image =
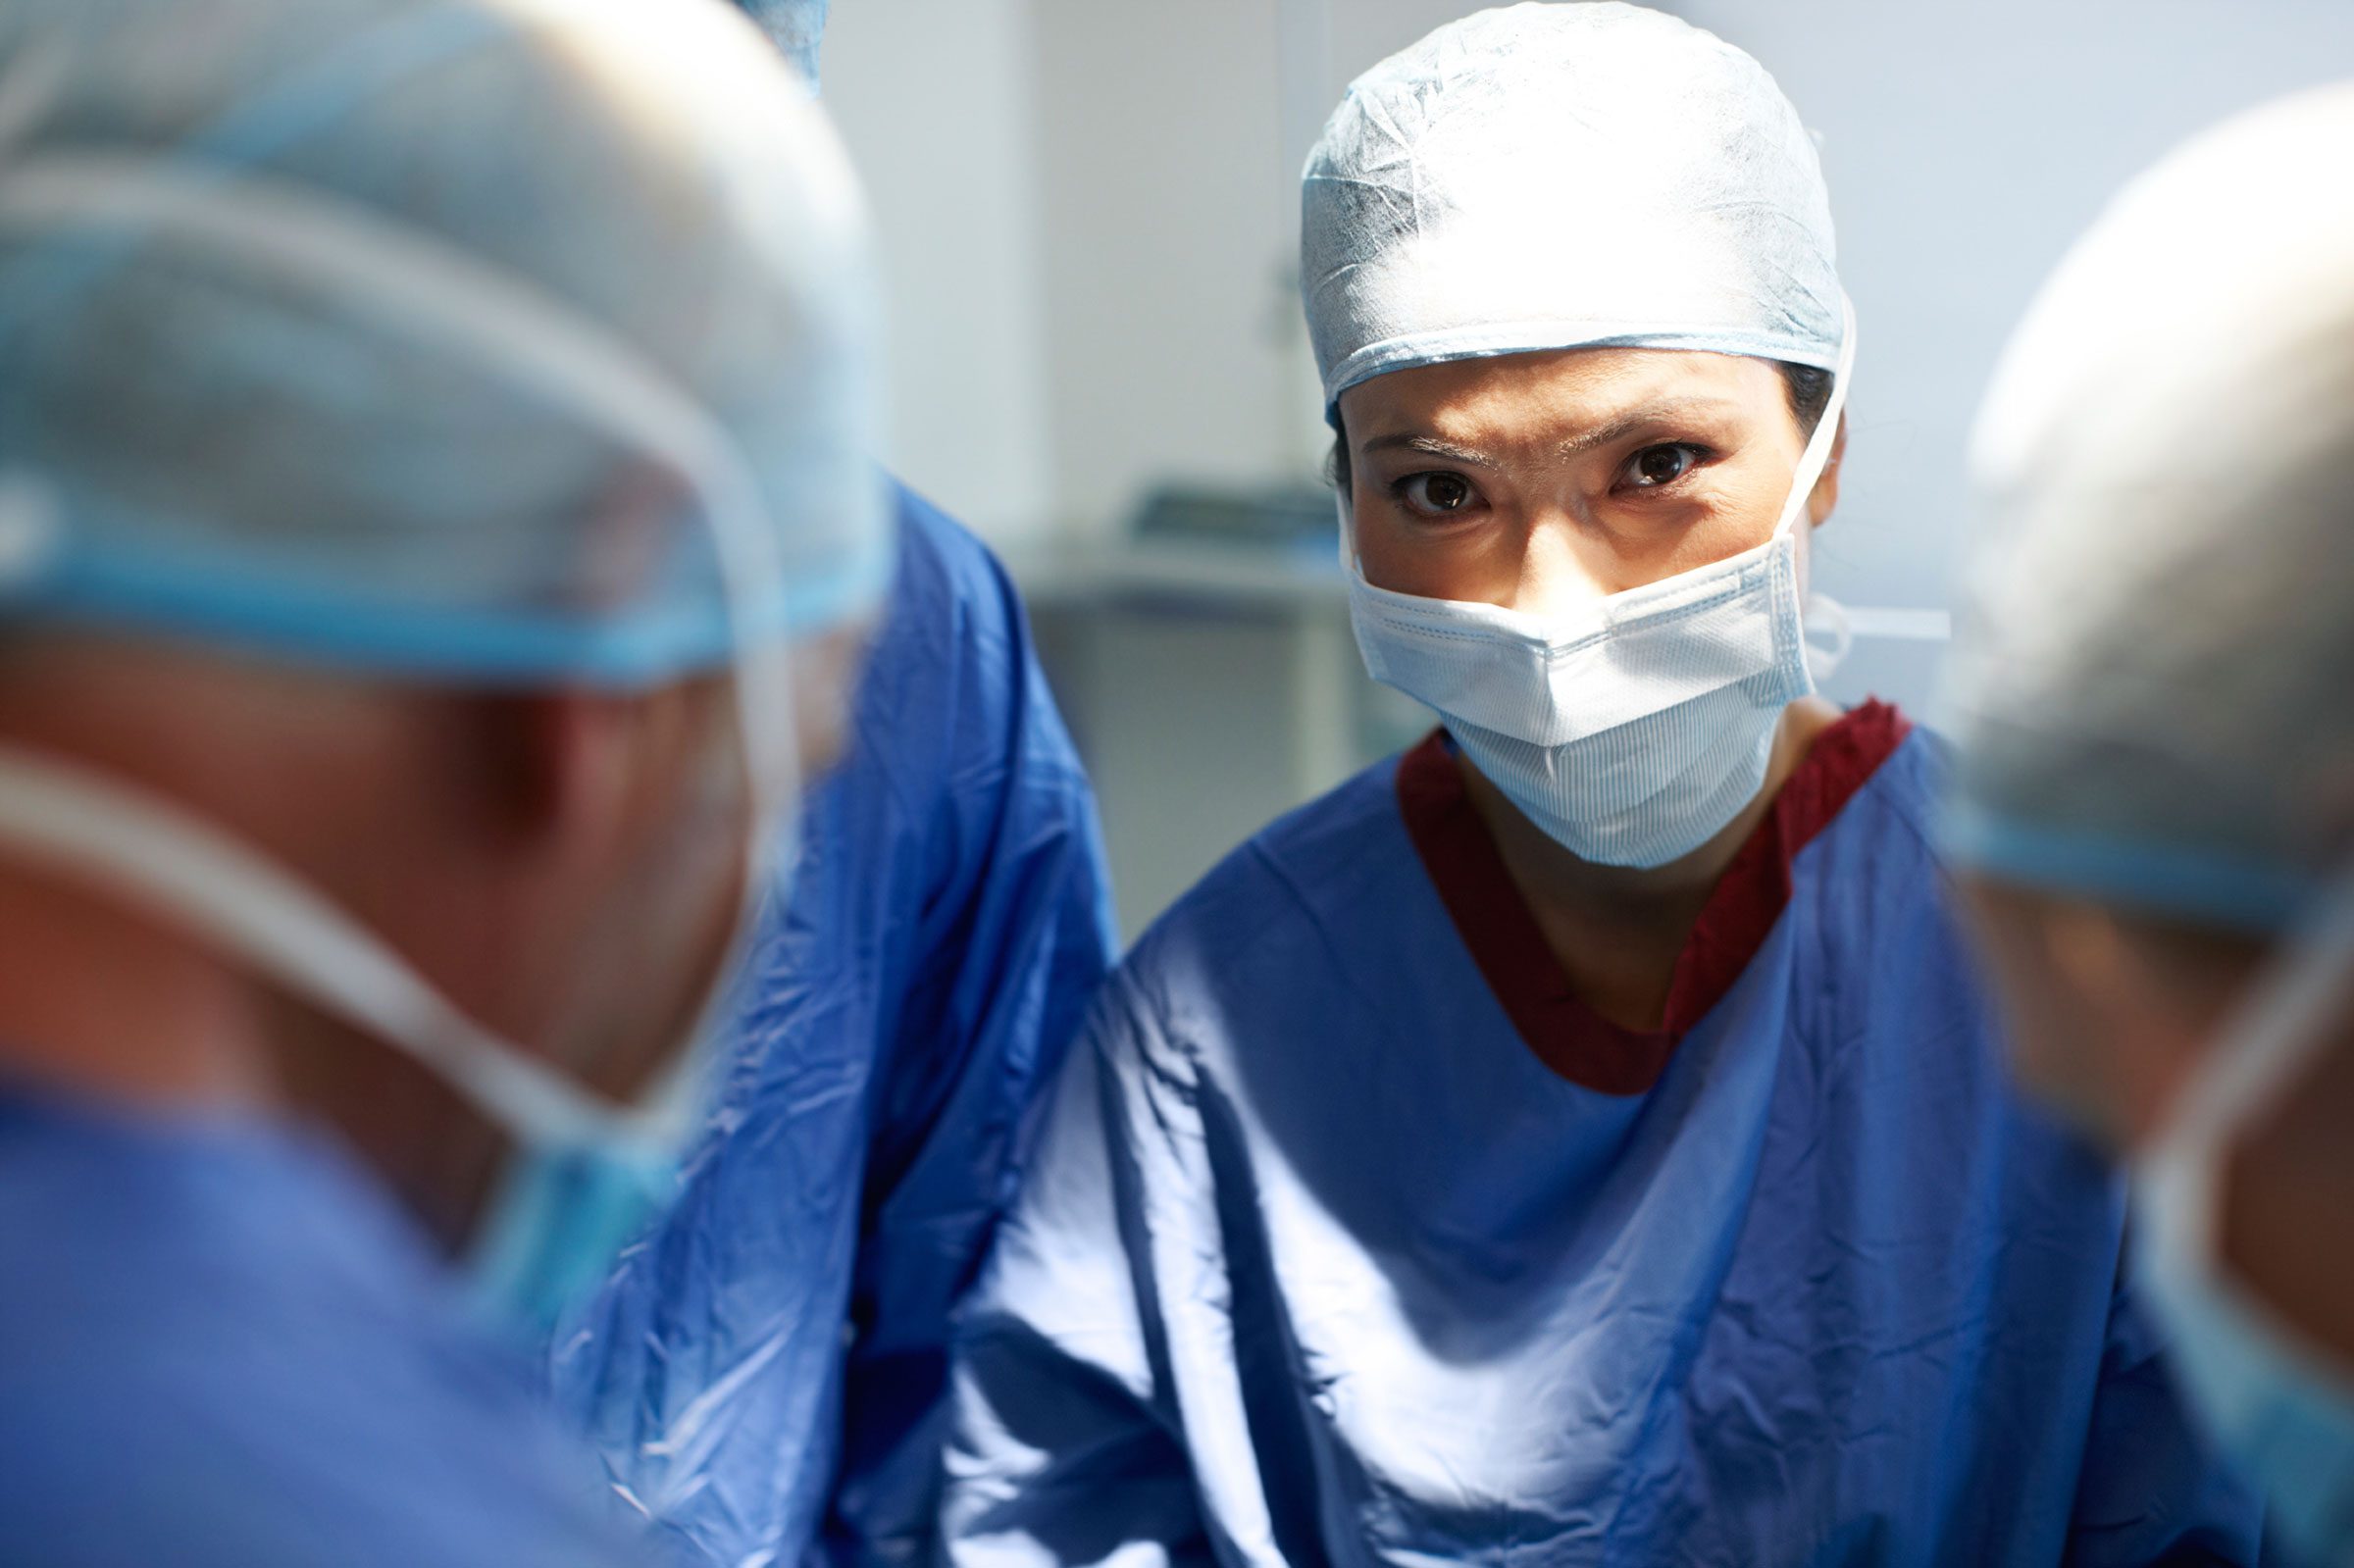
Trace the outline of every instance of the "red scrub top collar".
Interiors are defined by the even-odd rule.
[[[1437,731],[1402,757],[1395,780],[1401,808],[1415,849],[1471,956],[1525,1043],[1554,1072],[1582,1087],[1613,1095],[1643,1093],[1656,1084],[1680,1038],[1723,997],[1764,943],[1790,897],[1792,861],[1900,746],[1913,727],[1892,705],[1870,699],[1820,733],[1713,891],[1676,965],[1662,1029],[1631,1031],[1602,1018],[1574,994],[1469,798],[1445,732]]]

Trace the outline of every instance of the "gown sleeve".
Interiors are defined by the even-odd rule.
[[[1104,858],[1091,788],[1045,683],[1017,595],[996,560],[960,535],[962,589],[953,597],[958,682],[924,714],[897,714],[896,722],[945,726],[949,763],[924,833],[934,845],[896,1029],[883,1044],[846,1333],[841,1461],[825,1534],[830,1561],[896,1564],[928,1556],[938,1504],[938,1456],[945,1426],[949,1313],[977,1276],[997,1223],[1019,1184],[1025,1127],[1110,965],[1113,937]]]
[[[2161,1336],[2134,1295],[2129,1261],[2120,1265],[2065,1561],[2072,1568],[2174,1568],[2278,1563],[2279,1557],[2260,1545],[2262,1506],[2248,1487],[2221,1466],[2197,1436],[2166,1365]]]
[[[1153,1140],[1189,1138],[1184,1095],[1155,1095],[1119,1062],[1140,1025],[1119,1003],[1117,980],[1056,1087],[1035,1163],[958,1335],[942,1532],[945,1561],[972,1568],[1112,1563],[1127,1568],[1214,1561],[1167,1389],[1166,1344],[1154,1319],[1135,1120],[1142,1113]]]

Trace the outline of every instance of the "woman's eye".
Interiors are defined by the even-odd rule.
[[[1397,490],[1409,507],[1427,515],[1446,516],[1468,510],[1478,498],[1477,491],[1470,481],[1459,475],[1447,472],[1432,472],[1410,476],[1400,481]]]
[[[1669,484],[1681,479],[1700,463],[1705,455],[1702,449],[1685,443],[1667,443],[1645,448],[1631,458],[1622,474],[1623,482],[1640,488],[1655,488]]]

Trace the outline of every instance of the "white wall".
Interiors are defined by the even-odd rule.
[[[1860,353],[1841,512],[1817,539],[1824,587],[1852,603],[1949,606],[1969,527],[1964,463],[1968,426],[1998,350],[2040,280],[2122,182],[2202,125],[2294,87],[2354,74],[2354,5],[2341,0],[1972,0],[1967,5],[1913,5],[1881,0],[1678,0],[1671,8],[1759,56],[1821,136],[1847,286],[1859,312]],[[1875,683],[1932,710],[1933,664],[1919,648],[1863,646],[1849,688]],[[2316,179],[2354,179],[2354,172],[2315,170]]]
[[[1057,392],[1049,374],[1040,146],[1038,63],[1029,0],[844,0],[834,7],[821,58],[824,96],[866,185],[882,248],[891,319],[889,462],[901,477],[1000,544],[1038,537],[1050,529],[1059,509],[1053,436]]]
[[[1174,476],[1255,482],[1285,470],[1287,402],[1281,347],[1291,329],[1286,263],[1295,224],[1275,178],[1278,64],[1272,0],[1186,0],[1179,4],[1039,0],[1042,166],[1046,199],[1049,333],[1056,397],[1057,478],[1066,514],[1085,529],[1118,522],[1143,485]]]

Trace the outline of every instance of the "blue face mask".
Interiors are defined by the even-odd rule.
[[[2172,1334],[2171,1355],[2185,1391],[2226,1457],[2263,1484],[2271,1522],[2283,1543],[2312,1563],[2354,1563],[2354,1387],[2302,1346],[2260,1306],[2211,1270],[2192,1265],[2178,1250],[2154,1245],[2141,1251],[2141,1276],[2161,1320]],[[2167,1201],[2161,1186],[2137,1186],[2137,1193],[2152,1209]]]
[[[490,1196],[463,1267],[474,1303],[493,1327],[532,1344],[543,1343],[601,1289],[624,1248],[667,1207],[679,1186],[682,1162],[677,1148],[648,1141],[524,1146],[511,1155]]]
[[[2354,871],[2341,877],[2288,958],[2202,1063],[2166,1128],[2135,1168],[2134,1189],[2147,1239],[2137,1255],[2141,1278],[2173,1340],[2172,1355],[2186,1393],[2221,1447],[2267,1492],[2273,1526],[2291,1550],[2318,1563],[2354,1563],[2354,1373],[2297,1335],[2223,1272],[2217,1257],[2217,1182],[2234,1137],[2292,1087],[2300,1070],[2343,1029],[2354,990]]]
[[[601,1292],[626,1247],[651,1227],[677,1198],[690,1146],[702,1130],[722,1024],[730,1016],[742,956],[759,923],[759,901],[747,899],[740,915],[731,953],[706,991],[689,1043],[670,1072],[641,1104],[617,1117],[586,1118],[534,1092],[502,1092],[501,1115],[513,1146],[492,1188],[460,1263],[467,1293],[491,1328],[535,1349],[544,1346]],[[788,902],[798,859],[797,846],[763,850],[758,861],[776,867],[765,895],[779,908]]]

